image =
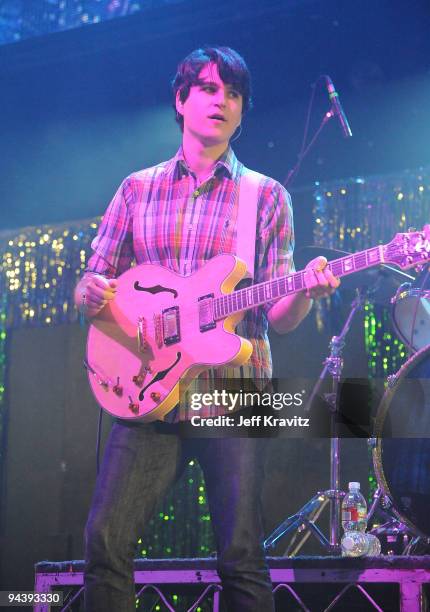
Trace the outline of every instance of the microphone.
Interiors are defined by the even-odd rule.
[[[346,116],[339,99],[338,93],[336,91],[333,83],[331,79],[328,75],[324,75],[329,96],[329,98],[332,104],[332,113],[338,117],[343,134],[345,138],[352,137],[352,132]]]

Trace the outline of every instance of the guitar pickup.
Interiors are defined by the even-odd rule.
[[[216,323],[214,319],[213,306],[213,302],[214,294],[207,294],[209,295],[202,296],[198,298],[199,306],[198,305],[199,313],[199,327],[201,332],[204,332],[216,328]]]
[[[179,306],[173,306],[162,311],[162,323],[164,342],[165,345],[171,345],[180,341],[180,325]]]

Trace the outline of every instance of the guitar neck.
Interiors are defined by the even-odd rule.
[[[236,313],[244,311],[301,291],[305,290],[305,271],[303,270],[279,278],[254,285],[214,299],[214,320],[220,320]],[[341,277],[384,263],[384,250],[387,245],[379,245],[332,261],[327,264],[329,268],[335,276]]]

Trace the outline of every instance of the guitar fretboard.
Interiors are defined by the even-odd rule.
[[[305,289],[305,271],[303,270],[273,280],[253,285],[218,298],[214,299],[214,317],[216,321],[231,315],[298,292]],[[384,245],[380,245],[329,262],[328,266],[335,276],[340,277],[384,263]]]

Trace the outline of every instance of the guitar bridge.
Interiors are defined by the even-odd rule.
[[[154,332],[156,344],[160,349],[163,345],[163,339],[162,320],[162,316],[159,314],[154,314],[153,319]]]
[[[137,327],[137,338],[138,350],[141,354],[146,350],[147,346],[146,337],[147,329],[146,321],[144,317],[139,317]]]
[[[214,294],[207,294],[209,295],[202,296],[198,298],[199,306],[199,327],[201,332],[205,332],[215,328],[216,327],[216,323],[214,319],[213,306],[213,302]]]

